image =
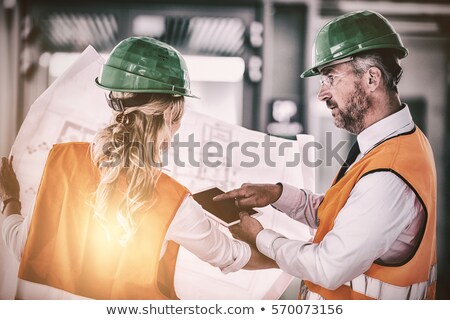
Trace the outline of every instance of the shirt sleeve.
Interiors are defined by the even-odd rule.
[[[324,195],[312,193],[310,190],[297,188],[288,184],[283,184],[283,190],[279,199],[271,205],[278,210],[285,213],[291,218],[304,224],[316,230],[318,226],[317,214],[317,210],[323,199]]]
[[[423,210],[414,193],[401,179],[391,172],[377,172],[366,176],[357,183],[351,193],[347,202],[338,214],[333,228],[319,244],[287,239],[283,235],[268,229],[261,231],[258,235],[256,241],[257,247],[262,253],[275,260],[281,269],[301,279],[308,280],[329,289],[334,289],[358,276],[366,271],[374,261],[388,251],[399,236],[411,223],[413,218],[418,216],[417,211]]]
[[[13,214],[6,217],[3,221],[2,228],[1,232],[3,241],[16,258],[20,262],[28,231],[28,228],[25,228],[25,220],[23,216],[19,214]]]
[[[190,195],[186,197],[175,216],[166,234],[165,240],[173,240],[185,248],[204,261],[209,263],[214,266],[220,268],[223,273],[233,272],[239,270],[247,264],[251,255],[251,251],[249,245],[243,242],[233,239],[220,230],[220,228],[227,232],[227,229],[212,221],[208,218],[199,204],[197,204]]]

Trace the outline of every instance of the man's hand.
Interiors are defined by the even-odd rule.
[[[0,167],[0,201],[4,201],[8,199],[13,198],[19,199],[20,195],[20,187],[14,171],[12,166],[13,156],[9,160],[2,156]]]
[[[263,207],[271,204],[278,200],[281,195],[282,191],[282,186],[275,184],[251,184],[245,183],[240,188],[232,190],[223,194],[217,196],[212,199],[215,201],[219,201],[229,199],[234,199],[237,207],[252,207]]]
[[[260,231],[264,229],[260,222],[254,218],[250,217],[247,212],[240,212],[240,223],[232,226],[229,229],[233,236],[235,238],[243,241],[256,248],[256,239],[257,235]]]

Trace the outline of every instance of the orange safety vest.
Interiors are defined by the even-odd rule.
[[[188,193],[187,189],[165,174],[161,175],[156,185],[157,201],[148,212],[139,215],[139,225],[137,231],[125,246],[121,246],[106,228],[93,217],[92,199],[98,185],[100,176],[98,169],[91,160],[89,143],[67,143],[54,146],[49,154],[37,196],[31,225],[19,269],[19,278],[61,289],[74,294],[95,299],[177,299],[174,287],[174,274],[179,245],[169,240],[165,255],[160,261],[160,253],[167,230],[179,207]]]
[[[427,139],[419,129],[415,127],[413,131],[385,140],[366,154],[347,171],[343,178],[329,189],[318,209],[318,217],[320,222],[313,243],[320,243],[333,228],[335,219],[347,201],[352,190],[358,181],[363,177],[371,173],[383,171],[394,173],[410,187],[417,197],[424,209],[426,216],[426,223],[420,234],[421,238],[414,252],[402,263],[394,265],[385,264],[375,261],[366,272],[351,283],[344,284],[335,290],[327,289],[308,281],[305,282],[309,290],[318,294],[324,298],[337,300],[350,299],[388,299],[417,297],[417,290],[421,290],[420,298],[434,299],[435,295],[436,283],[436,171],[432,151]]]

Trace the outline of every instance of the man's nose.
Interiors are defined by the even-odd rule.
[[[320,87],[318,94],[318,99],[321,101],[325,101],[331,99],[331,93],[328,86],[323,84]]]

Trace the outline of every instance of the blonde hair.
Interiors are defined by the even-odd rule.
[[[97,133],[91,148],[91,155],[94,163],[100,170],[100,181],[94,196],[94,216],[105,225],[114,218],[119,226],[119,241],[123,246],[134,235],[138,226],[137,214],[150,208],[156,200],[156,183],[161,173],[161,150],[167,146],[171,139],[171,125],[181,120],[184,110],[184,97],[156,93],[152,94],[146,94],[149,98],[148,102],[140,106],[126,108],[121,116],[129,121],[119,122],[117,116],[120,114],[115,111],[110,125]],[[111,92],[111,97],[124,100],[135,97],[140,94],[134,93]]]

